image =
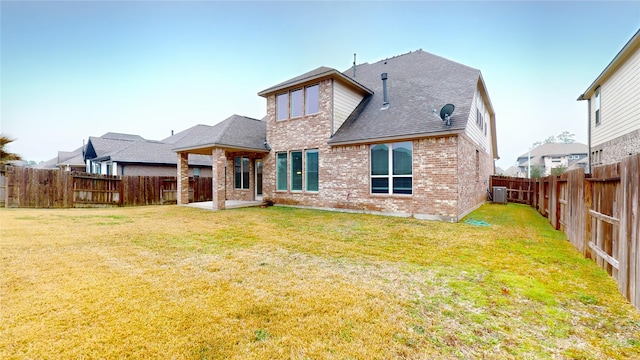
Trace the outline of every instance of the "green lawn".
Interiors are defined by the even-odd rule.
[[[589,259],[582,258],[560,232],[554,230],[529,206],[511,205],[485,205],[467,217],[489,223],[488,227],[356,214],[316,211],[281,207],[240,209],[215,212],[176,206],[99,209],[0,209],[0,358],[114,358],[239,359],[290,358],[295,359],[488,358],[640,359],[640,313],[619,294],[615,282]]]

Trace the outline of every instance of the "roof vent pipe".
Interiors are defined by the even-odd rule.
[[[353,70],[353,78],[357,77],[356,76],[356,53],[354,53]]]
[[[388,99],[387,96],[387,73],[382,73],[381,76],[381,78],[383,82],[383,104],[381,110],[385,110],[388,109],[389,105]]]

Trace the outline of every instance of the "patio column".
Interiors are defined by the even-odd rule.
[[[188,161],[188,152],[178,152],[177,181],[177,205],[185,205],[189,203],[189,184]]]
[[[218,210],[225,210],[226,190],[225,168],[226,158],[225,150],[221,148],[214,148],[212,151],[212,195],[213,209]]]

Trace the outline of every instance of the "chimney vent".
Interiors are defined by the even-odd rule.
[[[356,78],[356,53],[354,53],[353,70],[353,78]]]
[[[171,130],[171,136],[175,135],[174,134],[174,130]]]
[[[388,79],[387,73],[382,73],[381,76],[381,78],[383,82],[383,102],[381,110],[385,110],[388,109],[389,105],[387,94],[387,77]]]

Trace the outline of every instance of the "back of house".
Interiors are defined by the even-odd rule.
[[[450,221],[457,221],[484,202],[489,178],[494,172],[494,161],[497,157],[495,113],[480,71],[426,52],[420,50],[373,63],[361,64],[342,72],[326,67],[321,67],[273,86],[258,93],[267,99],[266,134],[267,154],[262,154],[262,192],[276,203],[317,208],[344,209]],[[439,113],[447,103],[456,109],[443,120]]]

